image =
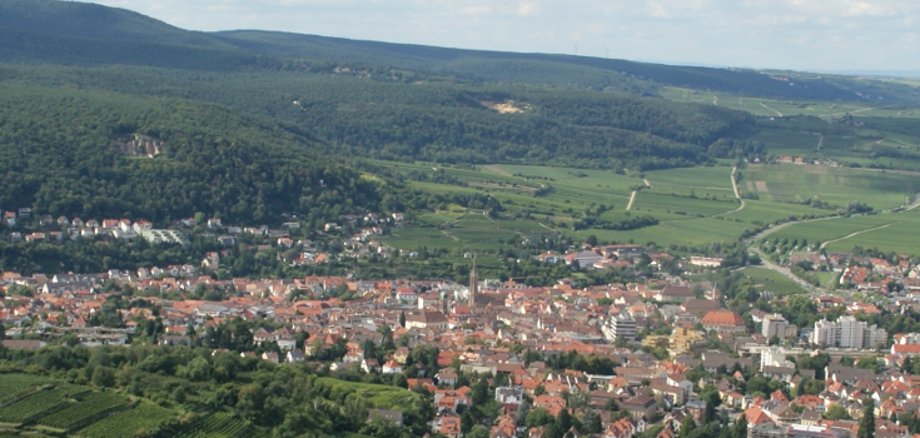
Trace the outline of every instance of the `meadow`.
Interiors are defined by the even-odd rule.
[[[908,211],[855,216],[808,223],[796,224],[782,229],[769,238],[807,240],[811,242],[819,241],[826,244],[825,249],[829,252],[851,252],[856,246],[868,249],[876,249],[886,252],[892,252],[917,256],[920,255],[920,236],[917,232],[920,227],[920,208]]]
[[[701,247],[715,242],[726,243],[737,241],[751,231],[770,224],[796,219],[838,216],[853,202],[863,203],[881,214],[905,205],[920,188],[920,180],[912,173],[858,168],[787,164],[749,164],[738,171],[739,190],[745,199],[744,207],[735,197],[731,185],[731,165],[721,164],[712,166],[649,171],[642,174],[619,174],[611,171],[524,165],[449,166],[430,163],[404,163],[373,161],[377,165],[405,176],[411,188],[429,194],[488,195],[500,202],[503,208],[497,215],[451,203],[432,211],[419,211],[413,221],[386,238],[388,243],[400,249],[441,248],[458,251],[495,251],[506,245],[541,239],[553,235],[582,239],[592,235],[605,242],[656,244],[662,247]],[[856,245],[917,252],[911,240],[898,237],[914,225],[914,214],[899,215],[895,220],[887,213],[876,216],[856,216],[846,219],[797,224],[773,236],[778,236],[824,242],[875,227],[888,227],[828,245],[829,250],[847,250]],[[608,226],[638,217],[653,217],[657,224],[633,229],[614,229]],[[630,197],[635,190],[635,199],[630,206]]]
[[[801,286],[778,273],[769,269],[760,267],[747,267],[739,271],[757,287],[762,290],[771,292],[777,295],[786,295],[797,294],[806,292]]]
[[[734,195],[731,183],[732,166],[723,165],[650,171],[643,174],[619,174],[611,171],[523,165],[495,165],[455,167],[428,163],[402,163],[375,161],[374,164],[404,175],[413,189],[432,194],[472,194],[489,195],[501,203],[504,211],[493,215],[454,204],[432,211],[418,213],[414,222],[394,232],[387,240],[394,247],[413,250],[418,247],[478,250],[496,250],[504,244],[556,235],[582,239],[592,235],[609,242],[656,243],[662,246],[698,246],[738,240],[746,231],[793,216],[823,216],[833,212],[807,206],[768,199],[747,200],[744,209]],[[612,226],[637,217],[653,217],[658,224],[634,229],[616,229]],[[629,200],[635,190],[635,198],[631,206]],[[541,187],[550,189],[537,193]]]
[[[751,164],[744,169],[740,188],[743,192],[756,194],[760,199],[788,203],[802,203],[812,200],[824,202],[843,209],[851,202],[857,201],[865,203],[877,210],[894,208],[905,204],[908,199],[920,190],[920,180],[916,176],[876,170],[821,166],[785,164]]]

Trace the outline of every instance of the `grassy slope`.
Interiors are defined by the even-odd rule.
[[[801,205],[793,205],[770,201],[749,201],[746,208],[738,211],[739,204],[733,197],[730,184],[731,167],[688,168],[649,172],[645,175],[652,187],[639,190],[631,211],[626,211],[629,195],[634,188],[644,186],[642,178],[616,174],[607,171],[515,165],[496,165],[459,169],[422,163],[412,164],[376,162],[400,172],[434,172],[434,168],[463,182],[464,186],[446,183],[412,182],[411,187],[431,193],[487,193],[503,203],[507,215],[519,215],[523,217],[512,220],[499,219],[491,220],[475,212],[467,212],[458,207],[420,215],[417,225],[401,229],[390,241],[396,246],[406,248],[421,246],[454,248],[471,246],[496,248],[499,244],[498,239],[523,238],[553,233],[560,233],[583,237],[593,234],[602,240],[617,241],[656,242],[662,245],[704,245],[714,241],[726,242],[737,239],[745,229],[784,218],[790,215],[826,215],[830,212]],[[652,215],[662,222],[658,225],[629,231],[590,229],[573,232],[570,225],[586,211],[599,205],[612,207],[600,216],[604,221],[617,222],[640,215]],[[531,189],[540,184],[548,184],[554,189],[545,196],[535,197]]]

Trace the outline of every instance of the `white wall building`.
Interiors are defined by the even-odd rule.
[[[854,316],[841,316],[835,323],[824,320],[816,321],[811,343],[822,346],[861,349],[874,349],[885,346],[887,342],[887,332],[876,325],[869,326],[866,322],[857,320]]]
[[[769,340],[773,338],[774,336],[780,339],[784,338],[786,330],[789,324],[787,320],[781,314],[775,314],[764,317],[762,324],[762,335]]]

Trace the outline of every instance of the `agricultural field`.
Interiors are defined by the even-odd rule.
[[[782,275],[774,271],[765,268],[757,267],[748,267],[739,271],[747,278],[750,279],[753,284],[760,289],[771,292],[777,295],[784,295],[797,294],[806,292],[801,286]]]
[[[178,438],[212,438],[235,437],[246,437],[253,436],[253,430],[242,420],[229,413],[217,412],[201,417],[193,422],[187,429],[175,436]]]
[[[820,241],[828,252],[850,252],[856,247],[913,255],[920,255],[920,235],[916,234],[920,226],[920,208],[909,211],[855,216],[792,225],[781,230],[767,239],[775,239],[800,240],[807,239],[811,242]]]
[[[107,416],[78,431],[75,435],[80,437],[95,438],[119,438],[125,436],[125,431],[141,431],[150,429],[176,416],[175,412],[148,402],[142,402],[130,409],[117,412]]]
[[[4,405],[0,410],[0,422],[16,424],[23,423],[32,419],[40,419],[47,413],[51,413],[66,404],[71,397],[77,394],[88,391],[88,388],[66,384],[57,384],[49,388],[43,388],[29,395],[14,402]]]
[[[894,208],[905,204],[907,200],[920,191],[920,179],[915,175],[865,169],[789,164],[750,164],[743,170],[739,188],[746,194],[755,194],[762,200],[790,203],[803,203],[810,200],[816,200],[844,209],[850,202],[857,201],[863,202],[877,210]]]
[[[0,379],[0,421],[4,426],[4,433],[41,436],[45,433],[56,435],[78,431],[75,436],[86,437],[117,437],[130,436],[176,416],[177,412],[143,401],[132,406],[128,396],[116,393],[95,391],[88,387],[61,382],[45,377],[22,374],[1,374]]]
[[[489,195],[500,202],[504,211],[488,216],[481,210],[468,209],[456,204],[444,205],[432,212],[420,212],[412,224],[394,232],[386,241],[397,248],[410,250],[421,247],[478,250],[496,250],[504,244],[556,234],[582,238],[593,235],[604,241],[644,243],[654,242],[660,245],[705,245],[715,241],[728,242],[738,239],[745,231],[793,216],[818,216],[832,214],[827,210],[770,200],[748,200],[744,208],[734,196],[731,183],[732,167],[723,165],[650,171],[641,176],[618,174],[611,171],[518,165],[493,165],[458,168],[427,163],[406,164],[375,161],[376,165],[406,176],[411,187],[422,192],[441,195]],[[620,230],[609,227],[588,225],[575,230],[575,224],[589,217],[600,223],[615,224],[645,216],[654,218],[658,224],[641,228]],[[550,188],[543,193],[535,193],[541,186]]]
[[[48,379],[36,376],[21,374],[3,374],[0,380],[0,406],[3,406],[16,399],[35,390],[42,385],[49,383]]]
[[[315,385],[329,388],[329,400],[344,400],[348,395],[358,394],[374,408],[405,410],[410,408],[422,399],[418,394],[408,390],[391,386],[340,380],[326,377],[321,377],[316,379]]]
[[[76,399],[73,403],[64,408],[37,420],[37,424],[63,430],[70,430],[92,422],[95,418],[103,416],[107,412],[120,407],[127,406],[128,402],[127,398],[116,394],[100,392],[91,392]]]
[[[837,118],[849,115],[856,117],[877,117],[920,118],[920,109],[885,105],[873,105],[861,102],[835,102],[797,101],[752,97],[744,97],[727,93],[696,90],[677,87],[663,87],[660,93],[664,98],[674,101],[714,105],[743,111],[762,116],[787,116],[798,115],[813,116],[823,118]]]

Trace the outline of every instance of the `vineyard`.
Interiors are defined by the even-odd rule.
[[[141,431],[151,429],[175,416],[175,412],[161,407],[149,402],[142,402],[128,410],[120,411],[107,416],[99,421],[95,422],[76,433],[77,436],[100,438],[119,438],[124,437],[127,431]]]
[[[98,416],[114,409],[127,405],[128,401],[125,397],[109,393],[93,392],[63,409],[41,418],[36,423],[58,429],[67,430],[73,429],[88,423]]]
[[[207,438],[252,436],[253,432],[244,421],[228,413],[215,413],[204,416],[193,422],[188,429],[177,435],[177,438]]]
[[[44,413],[52,411],[61,406],[69,396],[86,391],[86,389],[73,385],[62,384],[48,389],[40,390],[0,409],[0,422],[9,423],[23,423],[33,418],[40,418]]]
[[[18,398],[31,392],[38,386],[47,381],[40,377],[27,375],[9,374],[0,379],[0,407],[12,401],[14,401]]]

